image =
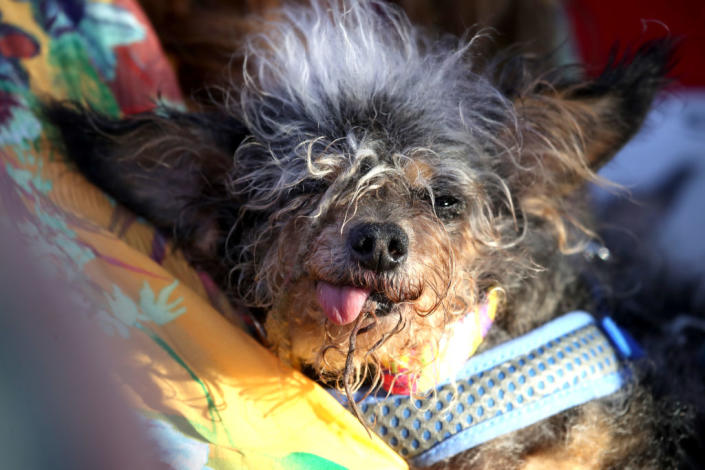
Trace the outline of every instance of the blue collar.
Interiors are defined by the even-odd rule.
[[[598,325],[592,316],[584,312],[570,312],[526,334],[472,357],[453,381],[444,383],[423,397],[379,394],[367,398],[358,404],[363,418],[368,421],[371,429],[396,451],[417,466],[427,466],[510,432],[523,428],[567,409],[616,392],[629,380],[630,371],[619,359],[636,357],[642,354],[632,339],[607,316]]]

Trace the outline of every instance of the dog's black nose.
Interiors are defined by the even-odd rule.
[[[357,260],[362,266],[378,273],[394,269],[405,260],[408,252],[408,236],[401,227],[393,223],[362,223],[349,230],[348,241],[353,259]]]

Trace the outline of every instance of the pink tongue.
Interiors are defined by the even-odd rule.
[[[370,290],[348,286],[337,287],[323,281],[319,281],[316,286],[318,301],[330,321],[338,325],[343,325],[353,322],[359,315],[363,305],[369,296]]]

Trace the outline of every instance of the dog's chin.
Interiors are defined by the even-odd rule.
[[[438,342],[445,331],[442,315],[419,315],[413,305],[407,302],[396,303],[392,302],[381,294],[372,293],[364,303],[361,314],[355,322],[342,325],[337,325],[327,321],[313,321],[301,323],[290,339],[291,352],[297,363],[313,370],[319,377],[328,381],[342,375],[349,354],[352,354],[354,368],[359,368],[366,364],[375,367],[385,363],[392,363],[394,359],[408,354],[410,350],[431,342]],[[320,310],[311,314],[320,316],[325,315]],[[354,349],[349,347],[354,336]]]
[[[433,311],[436,299],[433,289],[405,289],[381,283],[355,284],[348,282],[324,281],[309,276],[293,283],[286,294],[286,301],[268,313],[265,326],[271,347],[281,359],[298,367],[305,367],[321,377],[334,378],[342,373],[351,350],[351,338],[354,342],[353,362],[357,369],[365,364],[389,363],[395,358],[408,354],[409,350],[432,341],[438,341],[445,331],[444,315],[439,311]]]

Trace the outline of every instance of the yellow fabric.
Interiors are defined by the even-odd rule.
[[[162,239],[151,226],[114,203],[64,162],[59,148],[51,144],[52,129],[36,118],[36,98],[81,99],[111,114],[124,110],[125,97],[118,92],[127,48],[161,56],[153,36],[133,1],[87,2],[83,17],[76,23],[57,7],[53,23],[31,2],[1,1],[0,22],[17,34],[1,48],[0,64],[16,72],[16,78],[0,75],[0,91],[11,98],[0,122],[0,183],[4,189],[0,212],[18,226],[50,273],[70,280],[74,289],[70,294],[91,305],[97,335],[104,335],[106,347],[125,352],[117,357],[115,371],[127,394],[145,418],[145,424],[162,437],[164,457],[178,468],[251,469],[345,468],[384,469],[407,468],[402,459],[374,435],[370,436],[351,414],[318,385],[282,363],[223,315],[228,313],[227,301],[167,245],[165,254],[157,256]],[[61,5],[61,1],[47,1],[48,9]],[[109,40],[100,42],[103,27]],[[145,52],[145,43],[157,50]],[[70,25],[61,31],[56,24]]]

